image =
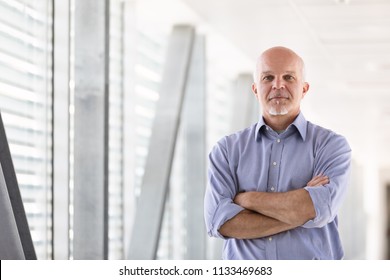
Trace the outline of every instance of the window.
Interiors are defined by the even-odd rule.
[[[38,0],[23,1],[9,0],[0,0],[0,106],[16,173],[34,244],[38,259],[47,259],[51,257],[52,224],[51,220],[52,210],[52,100],[52,1]]]

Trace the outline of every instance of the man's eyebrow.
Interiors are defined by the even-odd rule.
[[[260,75],[270,75],[270,74],[274,75],[275,74],[271,71],[265,71],[260,73],[262,74]],[[285,71],[284,74],[289,74],[294,75],[297,73],[294,71]]]
[[[294,71],[287,71],[284,73],[294,75],[297,73]]]

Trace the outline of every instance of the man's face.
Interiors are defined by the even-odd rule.
[[[287,116],[294,117],[298,115],[300,110],[300,102],[310,86],[303,80],[303,64],[300,58],[296,55],[285,50],[277,50],[279,49],[266,52],[261,56],[258,62],[257,69],[258,71],[256,77],[257,81],[251,86],[257,98],[263,109],[263,114],[265,118],[268,118],[276,116]]]

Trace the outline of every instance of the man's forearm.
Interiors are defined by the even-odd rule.
[[[295,227],[302,225],[316,216],[315,209],[309,193],[304,189],[298,189],[282,193],[252,192],[241,193],[236,196],[234,200],[235,203],[245,208],[256,212],[275,219]],[[319,187],[330,182],[329,181],[328,177],[320,175],[313,178],[306,184],[309,186],[315,186]]]
[[[256,212],[275,219],[287,224],[294,226],[299,226],[311,219],[315,218],[315,210],[309,194],[305,189],[301,189],[288,192],[280,193],[252,192],[243,193],[236,197],[235,202],[245,208]]]
[[[234,217],[223,224],[219,231],[223,236],[228,237],[240,239],[251,239],[264,237],[279,233],[296,227],[289,224],[284,223],[280,221],[249,210],[243,210],[238,214]]]

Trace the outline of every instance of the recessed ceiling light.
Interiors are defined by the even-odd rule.
[[[336,4],[349,4],[350,0],[334,0]]]

